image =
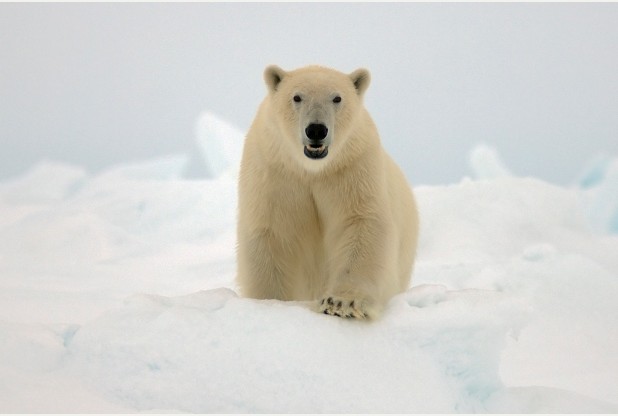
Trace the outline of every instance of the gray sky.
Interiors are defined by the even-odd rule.
[[[274,63],[286,69],[316,63],[349,72],[363,65],[373,73],[365,101],[377,124],[385,146],[415,185],[453,183],[468,173],[467,154],[476,143],[493,144],[514,174],[536,176],[558,184],[569,184],[587,160],[599,153],[618,155],[618,3],[387,3],[206,3],[0,4],[0,180],[21,173],[43,158],[81,165],[94,173],[113,164],[181,152],[197,153],[194,143],[194,122],[201,111],[210,110],[245,131],[266,91],[261,75],[265,66]]]

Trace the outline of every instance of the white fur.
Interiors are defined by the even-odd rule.
[[[243,296],[262,299],[315,300],[317,311],[335,315],[362,318],[377,318],[385,304],[392,296],[407,289],[410,281],[418,235],[418,216],[413,194],[402,172],[382,148],[377,130],[362,101],[371,76],[362,68],[348,75],[325,67],[311,66],[287,72],[276,66],[266,68],[264,75],[269,92],[259,108],[245,141],[241,165],[239,189],[238,250],[238,280]],[[306,142],[304,131],[306,124],[317,121],[328,126],[328,155],[322,159],[310,159],[302,152]],[[299,104],[293,100],[295,94],[303,98]],[[341,103],[333,103],[334,96],[341,96]]]

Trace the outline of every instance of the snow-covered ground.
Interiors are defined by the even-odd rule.
[[[411,288],[391,301],[382,319],[369,324],[313,313],[304,302],[257,301],[238,297],[234,281],[235,251],[236,175],[243,134],[211,114],[203,114],[197,125],[198,142],[212,177],[207,180],[183,179],[190,157],[181,155],[114,168],[94,177],[78,167],[46,162],[35,165],[27,175],[0,184],[0,412],[235,412],[356,413],[549,412],[618,413],[618,159],[607,157],[592,161],[572,188],[560,188],[536,179],[515,177],[492,149],[481,146],[470,151],[471,177],[449,186],[415,186],[421,217],[420,249]]]

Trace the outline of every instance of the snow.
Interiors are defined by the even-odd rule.
[[[312,312],[306,302],[258,301],[239,297],[234,283],[236,183],[243,134],[211,113],[204,113],[197,122],[198,147],[212,177],[193,181],[185,177],[188,155],[178,155],[115,167],[95,176],[78,167],[44,161],[23,176],[0,184],[0,412],[121,413],[148,412],[253,413],[457,413],[618,413],[618,241],[618,159],[604,156],[590,162],[572,188],[559,187],[534,178],[521,178],[512,174],[495,150],[481,145],[469,153],[473,176],[447,186],[415,186],[421,217],[420,246],[411,288],[391,300],[382,318],[375,322],[344,320]]]

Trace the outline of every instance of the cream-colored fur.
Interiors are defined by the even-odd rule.
[[[370,74],[363,68],[348,75],[328,68],[312,66],[288,72],[271,65],[263,73],[269,92],[259,108],[244,145],[239,182],[238,257],[238,283],[244,296],[261,299],[314,300],[317,311],[343,317],[376,318],[391,296],[408,289],[415,255],[418,231],[417,209],[411,189],[401,171],[382,148],[377,130],[363,103],[363,95],[370,82]],[[328,127],[326,157],[313,160],[303,152],[309,142],[305,129],[310,123],[319,123]]]

